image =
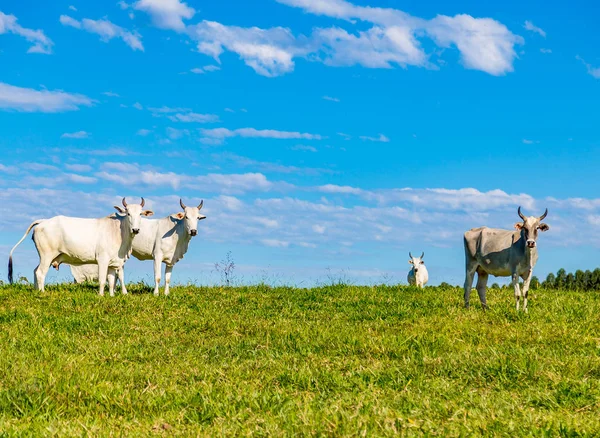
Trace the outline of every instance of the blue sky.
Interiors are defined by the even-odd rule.
[[[338,276],[359,283],[406,280],[408,251],[425,251],[431,282],[463,283],[462,232],[474,226],[512,228],[519,204],[530,214],[540,214],[548,206],[550,231],[540,237],[540,259],[535,273],[541,277],[562,267],[569,270],[595,268],[600,238],[600,202],[596,177],[599,162],[600,34],[596,29],[599,7],[586,2],[505,1],[502,5],[472,1],[294,0],[219,1],[143,0],[128,2],[84,2],[80,0],[45,2],[22,0],[2,2],[0,11],[0,248],[6,255],[32,220],[59,214],[97,218],[109,213],[121,197],[144,196],[159,218],[178,211],[179,196],[189,205],[204,199],[207,218],[184,260],[174,270],[174,281],[215,282],[214,264],[231,250],[240,280],[282,282],[306,285]],[[16,252],[15,270],[30,277],[38,258],[30,239]],[[153,266],[134,261],[127,264],[129,279],[150,279]],[[50,279],[67,278],[63,270]]]

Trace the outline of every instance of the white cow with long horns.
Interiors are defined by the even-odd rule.
[[[423,261],[424,251],[420,257],[413,257],[410,251],[409,253],[410,259],[408,263],[412,265],[412,269],[408,272],[407,280],[410,285],[415,285],[421,289],[428,281],[428,272]]]
[[[133,243],[132,250],[133,256],[140,260],[154,260],[154,274],[155,284],[154,295],[159,295],[159,287],[161,279],[161,263],[165,263],[165,295],[169,294],[170,279],[174,265],[183,258],[187,251],[191,238],[197,235],[198,221],[207,218],[199,212],[203,206],[203,201],[196,207],[187,207],[180,198],[180,205],[184,211],[159,219],[142,219],[139,233]],[[94,273],[91,266],[72,266],[71,270],[76,282],[95,278]]]
[[[548,231],[550,227],[542,222],[548,214],[548,208],[541,217],[523,216],[519,205],[518,214],[522,221],[515,224],[515,231],[489,228],[485,227],[472,229],[464,233],[464,245],[466,261],[466,277],[464,287],[464,293],[465,307],[469,307],[469,298],[475,273],[478,273],[477,290],[483,308],[487,308],[486,295],[487,282],[489,275],[511,277],[516,301],[516,310],[519,311],[521,295],[523,299],[523,311],[528,312],[528,291],[534,268],[538,259],[537,241],[538,233]],[[519,284],[519,278],[523,278],[523,290],[521,291]]]
[[[105,283],[108,278],[110,296],[114,295],[115,272],[118,272],[123,294],[127,293],[124,280],[122,267],[130,256],[134,237],[140,232],[141,216],[151,216],[154,212],[143,209],[145,202],[141,197],[141,204],[127,204],[124,197],[122,203],[124,208],[115,205],[117,213],[110,216],[96,219],[78,218],[59,216],[34,221],[21,239],[12,249],[9,256],[8,271],[9,283],[13,282],[13,263],[12,256],[15,249],[35,227],[32,237],[41,261],[34,271],[34,283],[37,290],[44,291],[46,275],[51,265],[57,266],[64,262],[72,265],[95,264],[100,285],[99,294],[104,295]]]

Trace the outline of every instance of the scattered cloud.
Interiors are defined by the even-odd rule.
[[[551,54],[552,52],[552,50],[547,48],[540,48],[540,52],[544,54]]]
[[[144,12],[150,15],[155,26],[164,29],[174,30],[182,33],[185,29],[184,19],[191,19],[195,13],[195,9],[189,6],[185,3],[178,0],[139,0],[133,4],[133,8]]]
[[[541,141],[527,139],[523,139],[522,141],[523,143],[528,145],[535,144],[539,144],[540,142]]]
[[[73,172],[90,172],[93,168],[89,165],[83,164],[64,164],[65,168]]]
[[[289,139],[296,139],[319,140],[323,139],[322,135],[306,133],[271,130],[258,130],[254,128],[243,128],[232,130],[225,128],[217,128],[213,129],[201,129],[201,133],[206,137],[212,138],[223,139],[232,137],[255,138]]]
[[[85,18],[80,21],[66,15],[61,15],[59,19],[62,25],[71,27],[87,31],[87,32],[96,34],[100,36],[101,41],[107,42],[114,38],[122,39],[132,50],[145,51],[141,39],[141,35],[135,31],[131,32],[105,19],[93,20]]]
[[[190,134],[189,130],[185,129],[176,129],[171,127],[167,127],[166,131],[167,131],[168,138],[172,140],[176,140],[185,137],[183,136],[187,136]]]
[[[241,167],[248,167],[258,171],[269,173],[291,174],[302,175],[311,175],[332,174],[337,173],[330,169],[292,166],[278,163],[260,161],[230,153],[224,153],[220,154],[213,154],[214,159],[232,162]]]
[[[378,137],[362,136],[359,137],[359,138],[364,141],[381,142],[388,143],[386,142],[390,142],[390,139],[384,135],[380,133]]]
[[[545,38],[546,38],[546,32],[540,28],[536,26],[530,21],[525,21],[525,22],[523,27],[527,30],[538,34]]]
[[[29,42],[33,44],[28,50],[27,53],[33,53],[48,54],[52,53],[52,47],[54,44],[51,39],[48,38],[42,30],[34,30],[20,26],[17,22],[17,18],[13,15],[7,15],[0,11],[0,35],[7,33],[11,33],[23,37]]]
[[[102,94],[108,97],[116,97],[116,98],[120,97],[120,95],[111,91],[106,91],[108,92],[103,92]]]
[[[600,79],[600,67],[594,67],[590,64],[586,62],[583,58],[578,55],[575,57],[580,61],[586,66],[588,74],[597,79]]]
[[[52,91],[43,89],[39,90],[19,87],[0,82],[0,110],[10,110],[22,112],[37,112],[52,113],[78,110],[83,106],[92,106],[95,102],[85,95],[68,93],[60,90]]]
[[[328,96],[324,96],[322,97],[325,101],[326,100],[339,103],[340,101],[340,99]]]
[[[338,132],[337,134],[342,137],[346,140],[350,140],[352,137],[349,135],[344,133]]]
[[[61,138],[74,139],[82,139],[89,138],[90,135],[91,134],[85,131],[76,131],[78,132],[69,133],[65,133],[61,135]]]
[[[149,135],[152,131],[148,129],[139,129],[136,133],[136,135],[141,136],[145,136]]]
[[[296,145],[289,148],[292,150],[310,152],[317,152],[317,150],[315,147],[307,145]]]
[[[172,121],[176,122],[193,123],[214,123],[219,121],[219,116],[212,114],[202,114],[190,112],[183,114],[180,113],[176,114],[167,116]]]
[[[212,72],[219,71],[221,68],[219,66],[213,65],[207,65],[207,66],[195,68],[191,69],[191,72],[197,74],[204,74],[208,72]]]
[[[75,6],[71,5],[67,8],[70,9],[68,10],[75,11],[76,13],[77,9]]]
[[[138,102],[137,102],[131,106],[134,106],[132,107],[138,110],[143,110],[143,106]]]

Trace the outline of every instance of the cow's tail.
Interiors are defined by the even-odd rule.
[[[33,222],[28,228],[26,232],[22,238],[19,241],[11,250],[9,255],[8,270],[8,280],[10,284],[13,284],[13,263],[12,256],[14,251],[17,247],[18,245],[22,243],[32,229],[43,221],[45,219],[41,219]]]

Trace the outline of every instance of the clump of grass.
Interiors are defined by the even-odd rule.
[[[9,435],[146,435],[154,433],[189,435],[415,435],[594,436],[600,428],[600,294],[537,290],[528,314],[514,312],[512,294],[498,290],[489,290],[490,311],[462,308],[462,290],[448,286],[420,289],[388,285],[365,287],[336,284],[307,289],[263,285],[225,288],[173,287],[171,296],[155,298],[141,285],[134,295],[101,298],[87,285],[50,285],[42,295],[27,285],[0,286],[0,430]]]

